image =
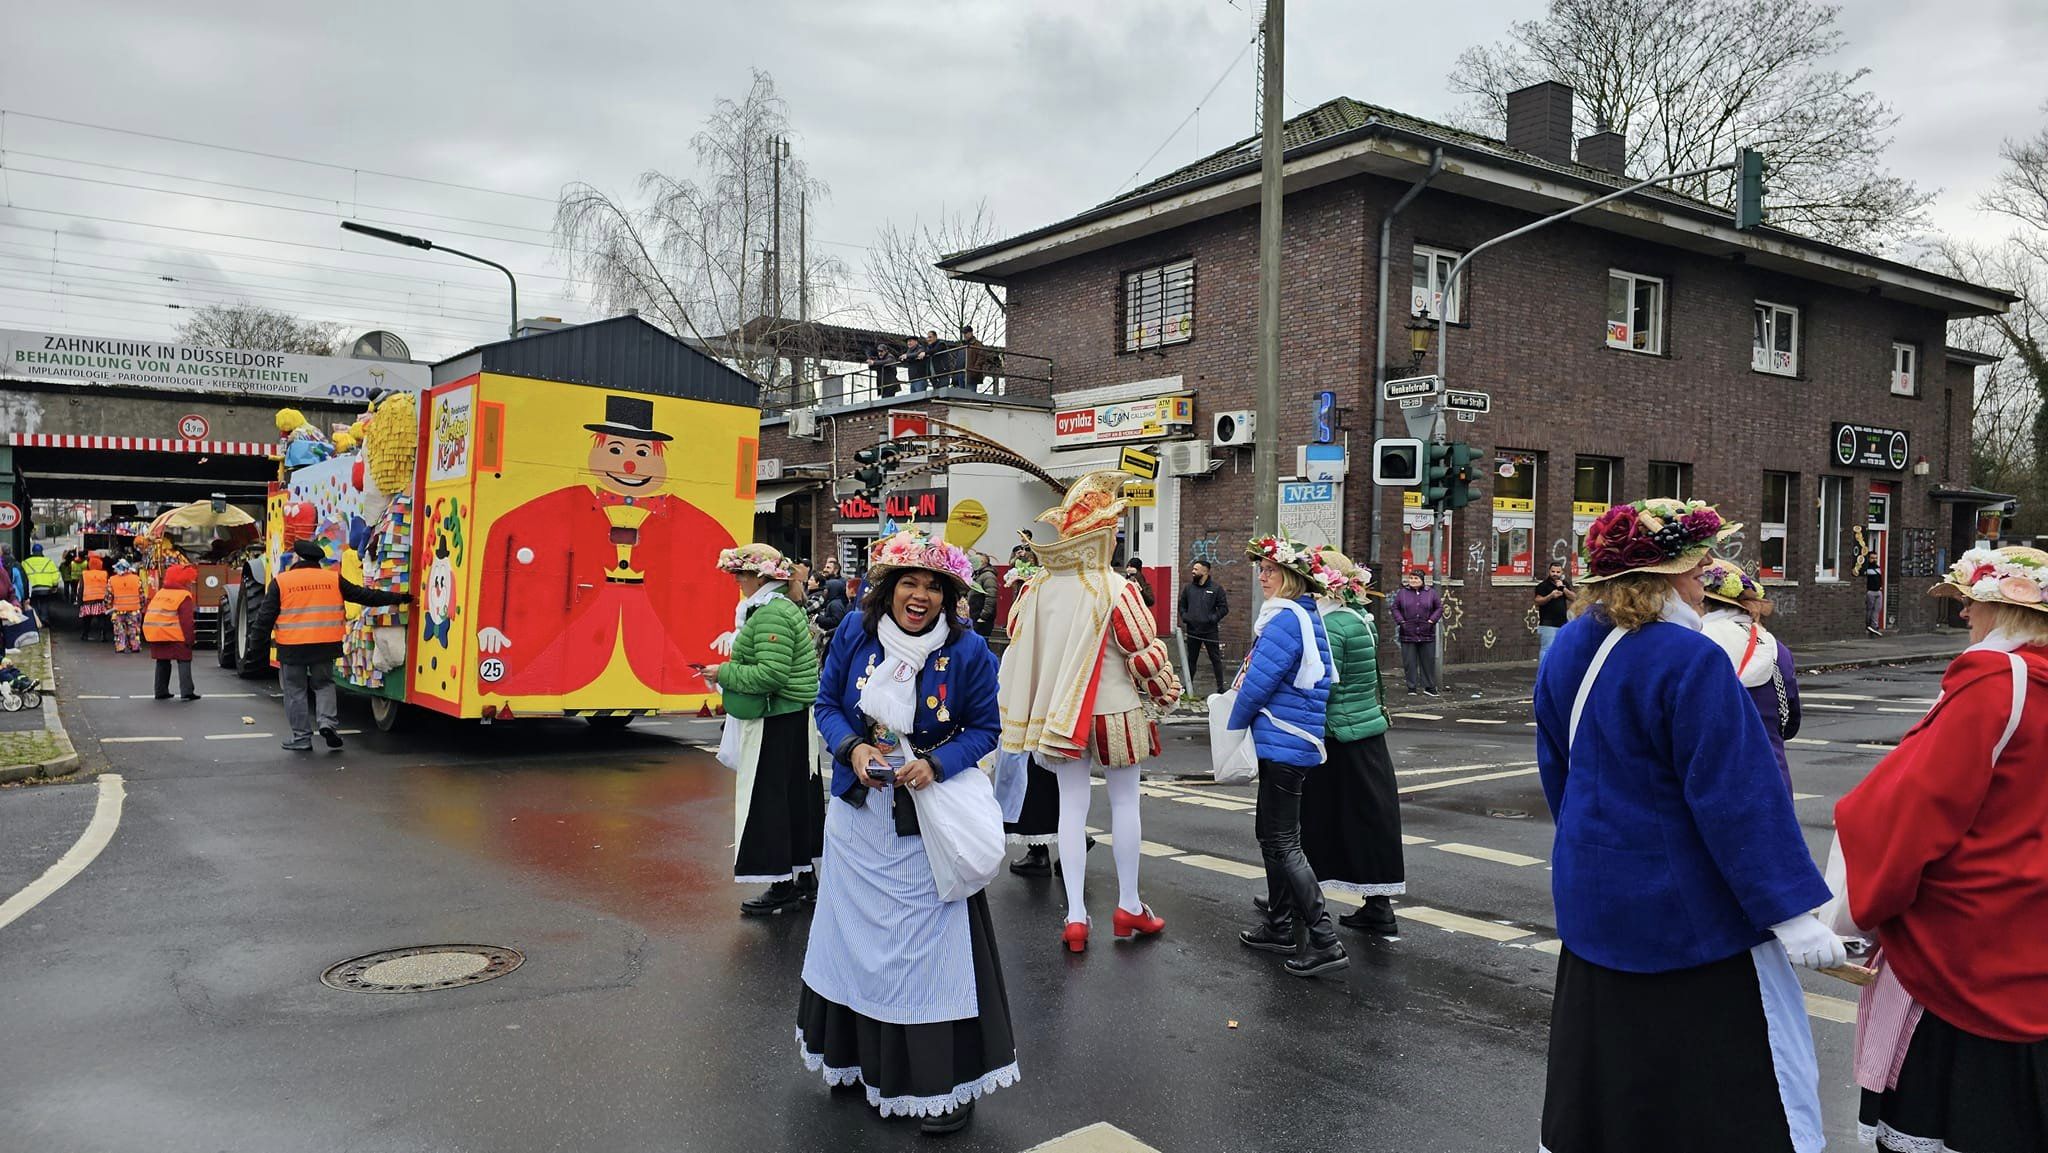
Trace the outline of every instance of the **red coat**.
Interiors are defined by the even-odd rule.
[[[2048,645],[2019,649],[2027,668],[2025,705],[2008,739],[2015,680],[2004,652],[1973,648],[1955,659],[1943,678],[1943,698],[1835,809],[1853,917],[1859,925],[1875,928],[1889,963],[1904,988],[1930,1011],[1967,1032],[2010,1043],[2048,1040]]]
[[[587,686],[609,666],[623,628],[625,656],[642,683],[666,694],[696,694],[711,690],[689,663],[715,661],[709,642],[732,627],[732,580],[716,568],[718,554],[735,543],[720,523],[679,497],[659,495],[637,502],[650,510],[631,545],[629,566],[621,571],[606,505],[625,502],[580,485],[545,494],[496,519],[487,538],[475,629],[496,628],[511,643],[493,656],[503,664],[498,680],[485,680],[486,660],[478,660],[479,689],[506,696],[559,695]]]

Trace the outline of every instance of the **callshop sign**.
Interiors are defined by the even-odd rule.
[[[422,391],[430,384],[431,368],[424,364],[299,355],[218,347],[92,337],[41,331],[0,329],[0,378],[127,386],[184,392],[232,394],[289,400],[361,401],[388,390]]]
[[[1193,398],[1189,396],[1169,396],[1058,410],[1054,414],[1054,448],[1062,448],[1161,439],[1171,428],[1193,424]]]
[[[1905,430],[1836,422],[1831,427],[1832,458],[1839,466],[1877,469],[1889,471],[1905,471],[1910,461],[1910,438]]]

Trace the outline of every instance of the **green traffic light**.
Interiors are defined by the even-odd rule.
[[[1441,506],[1448,499],[1452,465],[1452,445],[1441,443],[1432,443],[1427,446],[1426,466],[1423,477],[1422,494],[1424,503],[1433,507]]]

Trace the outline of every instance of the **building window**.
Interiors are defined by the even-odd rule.
[[[1754,305],[1754,324],[1752,368],[1757,371],[1789,376],[1797,375],[1799,348],[1799,310],[1789,306],[1759,301]]]
[[[1414,315],[1424,315],[1454,323],[1462,322],[1462,273],[1457,284],[1451,285],[1447,295],[1445,287],[1450,278],[1452,268],[1462,253],[1418,245],[1414,247],[1411,311]]]
[[[1784,580],[1787,572],[1787,535],[1793,492],[1796,486],[1795,474],[1766,471],[1763,475],[1763,500],[1760,524],[1760,549],[1758,577],[1764,580]]]
[[[1663,353],[1663,280],[1620,271],[1610,271],[1606,335],[1608,347],[1652,354]]]
[[[1494,457],[1493,508],[1493,576],[1498,582],[1534,581],[1535,500],[1539,459],[1537,453],[1503,449]]]
[[[1122,311],[1123,351],[1135,351],[1184,342],[1192,339],[1194,324],[1195,267],[1193,260],[1183,260],[1162,266],[1124,274],[1123,280]]]
[[[1819,478],[1817,524],[1818,530],[1817,557],[1815,577],[1817,581],[1835,581],[1840,579],[1841,571],[1840,551],[1844,504],[1847,485],[1846,478],[1838,476],[1823,476]]]
[[[1647,496],[1654,498],[1667,498],[1681,501],[1688,499],[1691,489],[1691,465],[1683,463],[1652,461],[1649,465]]]
[[[1908,343],[1893,342],[1892,350],[1891,394],[1901,396],[1914,396],[1916,391],[1917,346]]]
[[[1434,574],[1442,561],[1439,540],[1448,541],[1455,540],[1453,529],[1453,514],[1447,511],[1442,514],[1443,538],[1434,535],[1436,513],[1422,503],[1420,490],[1408,490],[1404,495],[1402,573],[1411,571]],[[1443,583],[1440,576],[1437,583]]]
[[[1581,456],[1576,458],[1572,512],[1574,544],[1570,567],[1571,575],[1578,576],[1580,571],[1580,558],[1583,554],[1585,534],[1595,520],[1612,505],[1618,463],[1610,458]]]

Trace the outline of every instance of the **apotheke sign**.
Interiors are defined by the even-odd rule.
[[[1837,422],[1830,427],[1833,458],[1838,465],[1892,471],[1904,471],[1911,459],[1909,434],[1903,430]]]
[[[57,381],[298,400],[321,399],[343,402],[366,400],[374,393],[395,390],[422,391],[431,383],[429,365],[89,337],[50,332],[0,329],[0,378]]]

